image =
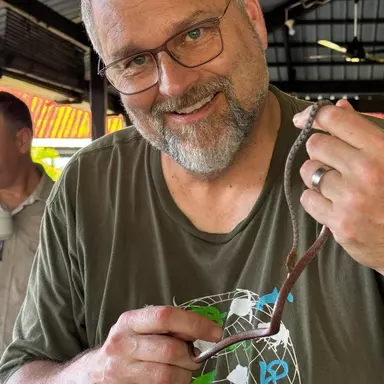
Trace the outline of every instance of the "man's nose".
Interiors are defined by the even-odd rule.
[[[162,52],[158,57],[159,75],[159,91],[162,95],[171,96],[182,96],[185,92],[191,85],[196,83],[199,77],[198,72],[196,69],[187,68],[178,63],[169,56],[166,52]]]

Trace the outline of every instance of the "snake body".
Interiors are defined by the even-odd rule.
[[[314,258],[330,235],[330,230],[325,226],[323,226],[319,235],[315,241],[300,260],[296,263],[298,245],[299,241],[299,233],[297,216],[293,207],[291,191],[291,173],[294,160],[297,153],[302,145],[307,139],[311,131],[317,113],[320,108],[326,105],[333,105],[329,100],[320,100],[312,106],[309,117],[304,128],[302,130],[292,146],[286,160],[284,175],[284,185],[285,195],[291,218],[293,230],[293,245],[286,262],[288,273],[287,277],[280,290],[273,311],[269,327],[251,330],[232,335],[220,341],[208,349],[196,356],[193,343],[189,343],[189,354],[192,361],[199,364],[212,357],[224,349],[230,346],[247,340],[268,337],[279,333],[282,314],[288,296],[296,282],[305,268]]]

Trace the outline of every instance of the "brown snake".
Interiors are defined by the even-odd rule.
[[[270,324],[268,328],[256,329],[239,333],[228,337],[220,341],[210,348],[196,356],[193,343],[189,343],[189,355],[193,362],[199,364],[212,357],[224,349],[230,346],[247,340],[260,338],[269,337],[278,333],[280,329],[281,319],[286,300],[294,285],[307,265],[313,260],[317,253],[329,237],[331,231],[324,225],[317,239],[305,253],[301,259],[296,263],[299,234],[297,217],[292,204],[291,197],[291,172],[294,159],[299,149],[309,136],[316,114],[321,107],[327,105],[333,105],[329,100],[322,100],[313,105],[308,119],[305,126],[293,144],[286,160],[284,176],[284,186],[285,194],[292,222],[293,230],[293,243],[292,248],[287,258],[286,264],[288,271],[288,275],[279,292],[277,300],[274,306]]]

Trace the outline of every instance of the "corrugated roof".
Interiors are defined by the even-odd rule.
[[[43,3],[62,15],[71,20],[75,22],[80,22],[81,18],[80,7],[80,0],[38,0]]]
[[[369,65],[365,63],[346,65],[343,55],[321,46],[316,42],[322,39],[332,41],[345,47],[347,43],[352,41],[354,36],[354,26],[352,22],[354,14],[354,1],[334,0],[307,14],[294,24],[295,35],[289,37],[290,50],[292,62],[296,64],[297,80],[324,80],[328,81],[339,80],[384,80],[384,64],[373,64]],[[367,53],[378,50],[382,51],[379,55],[384,58],[384,0],[364,0],[359,3],[359,22],[358,37],[364,43]],[[267,53],[271,71],[271,78],[276,81],[288,81],[286,52],[284,46],[284,28],[269,35],[270,48]],[[309,58],[316,55],[330,56],[314,60]]]

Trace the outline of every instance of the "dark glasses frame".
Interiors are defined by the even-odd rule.
[[[168,39],[161,45],[153,49],[143,51],[139,53],[120,58],[103,67],[102,68],[102,61],[99,57],[98,66],[98,75],[107,77],[110,82],[121,94],[128,95],[135,95],[144,92],[157,84],[158,80],[152,85],[140,91],[131,93],[123,92],[116,88],[111,80],[107,76],[106,71],[113,66],[125,60],[132,60],[136,57],[146,54],[150,54],[153,58],[157,66],[157,71],[159,67],[158,62],[158,54],[165,51],[172,59],[182,66],[188,68],[195,68],[201,66],[210,62],[219,56],[224,51],[224,44],[220,26],[222,20],[226,14],[232,1],[233,0],[229,0],[221,16],[207,19],[193,25],[182,31],[175,34]],[[221,51],[208,60],[199,64],[191,66],[186,65],[176,58],[173,53],[169,50],[168,46],[169,42],[182,35],[199,28],[208,25],[218,29],[221,41]]]

